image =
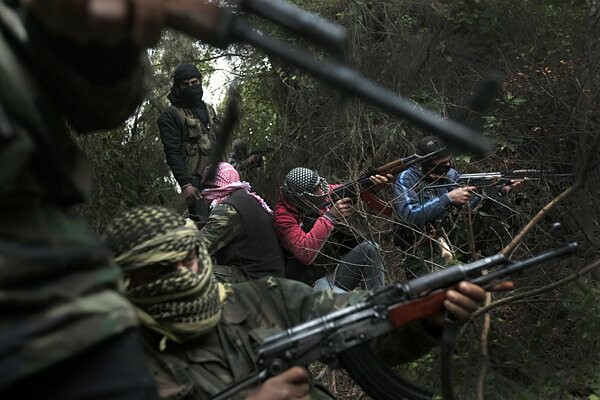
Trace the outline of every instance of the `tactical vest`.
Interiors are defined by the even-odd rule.
[[[257,200],[241,189],[231,194],[224,203],[233,206],[237,211],[241,220],[241,231],[234,241],[216,253],[215,257],[218,264],[231,265],[241,268],[250,279],[257,279],[266,276],[284,277],[284,257],[273,226],[272,216],[264,210]]]
[[[205,103],[204,104],[208,118],[208,125],[204,125],[193,113],[190,109],[174,107],[182,120],[184,129],[183,136],[183,142],[186,170],[190,177],[196,175],[201,176],[208,163],[208,158],[216,139],[216,132],[220,127],[216,119],[216,115],[212,107]]]

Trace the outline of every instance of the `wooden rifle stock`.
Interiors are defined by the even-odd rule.
[[[453,287],[436,290],[421,297],[417,297],[412,300],[393,305],[387,308],[389,321],[397,328],[422,319],[442,310],[447,291]],[[523,260],[506,264],[498,269],[487,274],[478,276],[466,280],[488,289],[494,282],[515,274],[533,266],[539,265],[558,257],[573,253],[577,250],[578,244],[574,242],[571,242],[554,249],[544,252],[528,259]],[[499,258],[498,263],[503,264],[502,260]]]
[[[394,305],[388,308],[388,318],[394,327],[401,327],[425,318],[443,310],[443,303],[446,298],[447,289],[442,290],[438,290],[424,297],[417,298],[417,299]]]
[[[416,154],[403,158],[395,160],[362,174],[357,180],[346,183],[333,190],[324,206],[328,206],[340,199],[345,197],[349,197],[353,199],[359,198],[380,215],[391,217],[393,210],[389,203],[376,196],[373,189],[380,186],[371,181],[370,177],[374,175],[396,175],[415,164],[433,160],[446,149],[442,148],[422,156]]]

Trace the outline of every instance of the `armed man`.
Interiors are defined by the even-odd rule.
[[[445,150],[444,144],[437,136],[426,136],[416,146],[418,154],[422,155],[441,150],[437,158],[419,165],[412,166],[398,175],[394,183],[394,206],[397,222],[394,226],[394,244],[400,247],[406,256],[404,265],[409,279],[446,266],[455,256],[453,244],[449,238],[449,234],[455,227],[450,218],[450,212],[472,209],[479,203],[483,195],[476,186],[467,185],[463,186],[455,185],[461,174],[452,167],[452,154]],[[503,196],[523,185],[523,180],[515,180],[499,186],[493,185],[491,196]]]
[[[151,399],[156,397],[156,387],[145,363],[135,326],[135,314],[127,301],[118,291],[119,271],[108,253],[75,208],[89,195],[91,181],[90,169],[71,137],[73,130],[79,133],[115,128],[125,120],[141,102],[149,69],[144,49],[158,42],[163,19],[159,0],[145,1],[106,0],[94,1],[23,0],[0,2],[0,309],[0,399]]]
[[[298,280],[313,286],[318,290],[331,289],[342,292],[352,290],[362,283],[369,289],[377,288],[383,286],[385,278],[385,268],[376,242],[359,240],[350,230],[347,219],[353,214],[352,198],[332,199],[334,190],[342,185],[330,184],[314,170],[303,167],[298,167],[289,171],[280,189],[279,199],[274,208],[273,214],[276,231],[282,246],[287,252],[286,277]],[[369,178],[376,186],[386,183],[392,178],[376,174]],[[333,205],[330,200],[335,200]]]
[[[262,164],[263,157],[262,153],[266,152],[267,150],[249,152],[247,142],[243,139],[237,138],[232,143],[232,148],[227,161],[237,170],[240,175],[241,180],[255,182],[256,180],[256,171]]]
[[[148,363],[157,381],[162,398],[176,399],[207,398],[223,390],[232,383],[256,372],[257,349],[266,337],[299,324],[311,318],[325,315],[346,305],[358,302],[366,293],[360,292],[333,294],[329,291],[316,292],[303,283],[273,277],[230,285],[218,284],[212,274],[212,262],[201,242],[198,230],[174,212],[163,207],[145,206],[128,210],[115,217],[106,230],[106,241],[127,279],[126,293],[143,325],[142,331]],[[309,386],[309,373],[303,368],[296,366],[269,379],[253,391],[240,393],[234,398],[263,399],[333,399],[332,395],[322,386],[313,380]],[[387,360],[404,361],[418,357],[437,343],[440,327],[444,319],[440,313],[395,331],[392,336],[375,342],[388,344],[384,350]],[[462,282],[447,293],[444,307],[460,321],[466,321],[486,295],[483,289],[468,282]]]
[[[157,122],[165,152],[166,160],[173,174],[181,189],[182,194],[188,206],[188,210],[191,218],[200,224],[204,223],[208,217],[209,211],[208,203],[201,198],[201,175],[208,164],[208,159],[216,139],[221,123],[212,106],[203,100],[202,76],[195,65],[189,63],[178,66],[173,75],[173,83],[168,98],[171,104],[159,117]]]

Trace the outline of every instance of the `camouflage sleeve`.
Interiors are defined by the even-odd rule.
[[[210,214],[207,222],[200,232],[201,240],[202,244],[206,247],[209,254],[213,255],[235,239],[241,230],[241,219],[236,209],[232,206],[228,204],[221,204],[213,209]]]

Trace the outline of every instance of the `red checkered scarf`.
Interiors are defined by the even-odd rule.
[[[249,183],[244,181],[240,181],[240,177],[238,172],[231,164],[224,162],[220,162],[217,167],[217,169],[213,183],[217,187],[209,189],[203,189],[202,194],[204,199],[211,201],[211,207],[215,207],[223,202],[235,191],[239,189],[243,189],[249,195],[257,199],[263,208],[271,215],[272,211],[265,201],[255,193],[250,191],[251,187]],[[205,170],[204,174],[206,174],[210,166]]]

